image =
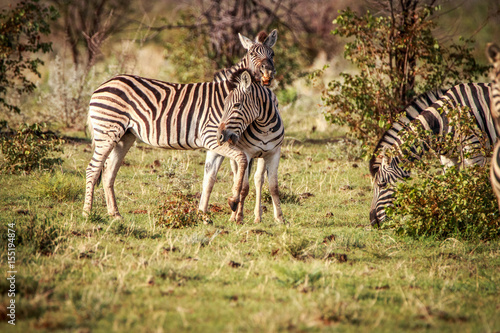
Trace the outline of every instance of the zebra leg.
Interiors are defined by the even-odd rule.
[[[249,192],[249,188],[248,173],[246,169],[245,171],[242,186],[240,194],[239,200],[236,211],[233,211],[231,216],[230,221],[242,222],[244,214],[244,202]],[[237,163],[233,159],[230,162],[234,177],[234,182],[238,181],[237,175],[238,167]],[[246,167],[249,168],[250,166]]]
[[[91,212],[93,201],[95,185],[99,181],[104,163],[116,144],[115,142],[104,142],[95,145],[94,152],[91,160],[86,170],[86,189],[85,200],[83,210],[83,215],[88,216]]]
[[[261,222],[262,214],[262,202],[261,204],[262,196],[262,188],[265,178],[264,174],[266,165],[264,158],[259,158],[256,171],[254,177],[254,181],[256,190],[256,194],[254,214],[255,216],[254,223],[258,223]]]
[[[102,171],[104,164],[111,152],[124,134],[123,127],[113,123],[102,123],[92,124],[92,119],[89,115],[89,129],[93,135],[94,152],[91,160],[86,170],[86,189],[85,200],[83,210],[83,215],[87,217],[92,208],[93,199],[95,186],[98,181]]]
[[[104,165],[104,168],[102,174],[103,183],[108,213],[109,215],[115,218],[121,218],[116,202],[114,187],[115,178],[126,154],[135,141],[136,137],[130,132],[127,131],[111,152]]]
[[[232,190],[233,196],[228,199],[228,203],[234,213],[237,209],[238,203],[239,203],[240,197],[245,181],[244,182],[246,170],[248,166],[248,160],[246,156],[242,151],[233,158],[237,164],[237,169],[235,181],[234,181]],[[248,177],[247,182],[248,184]],[[248,194],[248,187],[247,192]],[[239,222],[241,221],[236,220]]]
[[[203,183],[202,193],[198,209],[204,213],[206,213],[208,209],[208,205],[210,196],[215,182],[217,174],[223,160],[224,160],[224,156],[218,154],[212,151],[207,151],[205,166],[205,170],[204,174]]]
[[[274,216],[275,220],[281,223],[284,223],[283,215],[281,209],[279,196],[278,177],[278,169],[279,163],[281,146],[277,148],[273,153],[265,157],[265,163],[267,167],[267,171],[269,186],[270,191],[273,203],[274,212]]]

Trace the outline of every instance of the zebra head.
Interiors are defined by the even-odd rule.
[[[219,146],[227,142],[231,144],[236,144],[240,136],[244,131],[248,125],[254,121],[258,117],[260,109],[257,102],[258,96],[256,96],[253,82],[251,74],[247,70],[243,69],[233,74],[229,81],[234,85],[234,89],[230,92],[225,101],[224,106],[224,110],[217,132],[217,142]]]
[[[381,155],[374,157],[370,160],[370,170],[373,181],[374,194],[370,209],[370,224],[373,225],[377,224],[379,226],[386,218],[386,208],[392,206],[394,199],[395,185],[400,181],[410,176],[409,172],[399,166],[399,157],[394,157],[390,158],[382,154]]]
[[[248,68],[254,75],[255,81],[260,81],[262,85],[269,86],[276,73],[274,65],[274,52],[272,48],[276,44],[278,34],[276,28],[268,35],[264,32],[260,32],[257,36],[255,42],[244,36],[238,33],[239,39],[243,46],[247,51],[245,58]]]

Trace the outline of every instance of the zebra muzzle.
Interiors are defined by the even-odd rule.
[[[269,86],[271,83],[272,78],[270,77],[262,76],[261,80],[261,84],[264,86]]]
[[[226,129],[224,124],[221,124],[218,128],[216,136],[218,145],[220,146],[227,142],[232,145],[236,144],[240,137],[231,131]]]

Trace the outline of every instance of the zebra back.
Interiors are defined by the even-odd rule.
[[[392,125],[390,129],[386,131],[377,144],[369,164],[370,172],[373,178],[378,171],[382,162],[383,152],[385,149],[393,147],[394,144],[400,144],[400,139],[398,133],[412,121],[416,119],[424,110],[435,102],[445,94],[447,90],[440,89],[435,90],[424,93],[418,96],[409,104],[403,109],[403,112],[399,119]]]
[[[95,141],[105,136],[107,140],[114,135],[118,138],[128,130],[132,131],[137,138],[150,145],[170,149],[195,149],[203,147],[216,147],[215,139],[207,139],[215,132],[224,108],[224,100],[235,86],[232,81],[184,84],[170,83],[154,79],[150,79],[132,75],[119,75],[101,85],[92,95],[89,110],[89,119],[90,131],[94,136]]]

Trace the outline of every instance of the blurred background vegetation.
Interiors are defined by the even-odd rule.
[[[217,70],[233,65],[245,53],[238,40],[238,32],[253,39],[260,30],[279,29],[275,60],[278,74],[274,88],[282,105],[294,102],[307,91],[315,95],[318,117],[348,127],[350,133],[369,147],[392,120],[395,112],[416,94],[426,89],[456,82],[436,75],[439,79],[428,80],[427,72],[421,78],[427,84],[414,84],[416,73],[406,71],[405,90],[379,98],[381,105],[374,105],[347,94],[344,103],[332,102],[329,97],[343,93],[334,89],[343,86],[346,76],[364,73],[367,66],[381,67],[380,78],[391,83],[397,76],[383,70],[385,53],[377,51],[379,41],[372,39],[372,64],[361,58],[352,47],[360,37],[361,19],[375,35],[396,28],[395,40],[405,46],[412,34],[430,34],[432,38],[414,47],[421,53],[408,68],[413,68],[429,55],[426,50],[433,50],[444,58],[457,56],[471,60],[474,67],[464,68],[468,75],[457,74],[456,78],[481,81],[487,61],[484,55],[485,44],[500,36],[500,4],[495,0],[449,1],[425,0],[368,0],[346,1],[288,0],[188,0],[183,1],[65,0],[0,1],[2,40],[0,76],[0,120],[7,120],[12,128],[23,122],[44,122],[67,133],[84,131],[88,99],[99,84],[119,73],[129,73],[176,82],[210,81]],[[354,126],[348,119],[359,102],[377,114],[364,128]],[[375,91],[371,91],[366,85],[360,88],[365,99],[377,100]],[[314,73],[316,85],[312,88],[302,84],[309,73]],[[450,68],[434,66],[428,72],[451,75]],[[383,18],[393,23],[392,27],[376,27],[375,21]],[[329,68],[317,75],[326,63]],[[360,119],[366,119],[366,114],[360,113]],[[462,48],[452,52],[457,44]],[[441,60],[440,65],[451,64]]]

